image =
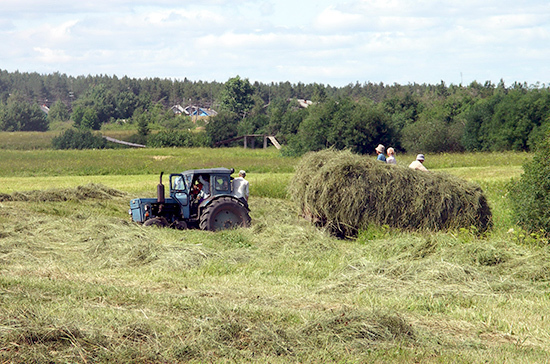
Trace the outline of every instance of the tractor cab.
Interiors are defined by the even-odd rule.
[[[232,179],[231,174],[234,173],[234,169],[220,168],[214,168],[210,169],[205,169],[189,170],[179,174],[170,174],[170,197],[179,202],[182,207],[182,215],[186,218],[196,218],[199,214],[199,209],[206,205],[213,199],[221,195],[232,195]]]

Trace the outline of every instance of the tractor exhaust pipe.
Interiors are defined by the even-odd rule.
[[[157,202],[160,203],[165,203],[165,189],[163,184],[162,181],[163,173],[165,172],[161,172],[160,176],[160,180],[158,185],[157,186]]]

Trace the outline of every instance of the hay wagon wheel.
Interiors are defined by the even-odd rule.
[[[203,230],[215,231],[235,228],[240,227],[248,227],[250,224],[250,217],[247,209],[242,204],[231,198],[223,197],[214,201],[213,201],[211,205],[206,208],[200,218],[200,228]]]

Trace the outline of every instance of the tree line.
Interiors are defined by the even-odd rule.
[[[109,124],[125,124],[137,130],[136,139],[154,146],[171,146],[218,145],[225,140],[248,134],[272,134],[285,146],[285,153],[298,155],[308,151],[327,148],[348,149],[358,153],[371,153],[379,143],[407,152],[429,152],[531,150],[543,139],[550,123],[550,89],[544,85],[529,85],[517,82],[511,85],[473,82],[468,85],[425,84],[387,85],[380,83],[356,83],[341,87],[320,84],[258,83],[236,76],[224,82],[209,82],[152,78],[140,79],[102,75],[73,77],[58,73],[48,74],[9,72],[0,70],[0,131],[46,131],[54,122],[71,120],[77,130],[98,130]],[[194,130],[197,125],[190,117],[177,115],[169,109],[176,104],[183,106],[192,105],[215,109],[219,114],[209,118],[202,136]],[[40,108],[41,104],[49,107],[48,117]],[[298,100],[309,100],[308,108]],[[159,130],[151,134],[151,127]]]

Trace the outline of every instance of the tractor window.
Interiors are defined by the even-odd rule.
[[[180,175],[175,175],[170,177],[172,177],[171,183],[172,189],[177,190],[185,190],[185,187],[186,185],[182,176]]]
[[[215,186],[215,190],[217,191],[224,192],[228,192],[230,191],[229,176],[215,176],[214,178]]]

